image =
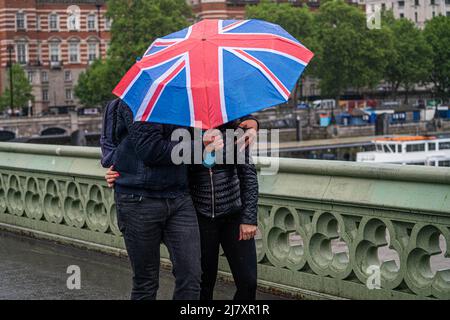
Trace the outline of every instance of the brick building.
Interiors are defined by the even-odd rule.
[[[101,56],[105,56],[109,43],[110,35],[109,31],[111,23],[105,16],[106,8],[104,0],[77,0],[73,1],[65,0],[0,0],[0,89],[2,93],[8,85],[8,66],[11,55],[13,63],[20,63],[24,68],[32,85],[35,99],[32,109],[35,115],[41,114],[51,108],[60,108],[77,105],[74,95],[74,88],[80,73],[86,69],[94,60]]]
[[[260,0],[186,0],[191,4],[197,19],[242,19],[245,15],[245,6],[258,4]],[[312,10],[316,10],[320,5],[320,0],[277,0],[278,3],[287,2],[295,6],[304,6],[309,8]],[[364,6],[364,0],[345,0],[349,3],[361,6]]]

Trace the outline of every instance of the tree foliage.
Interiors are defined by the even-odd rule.
[[[157,38],[171,33],[188,26],[191,15],[190,8],[185,0],[109,0],[107,16],[112,19],[111,36],[111,42],[108,53],[108,58],[103,61],[96,61],[84,74],[80,75],[78,85],[75,90],[76,95],[84,105],[96,105],[103,104],[113,97],[111,92],[120,79],[138,58],[143,55],[148,46]]]
[[[246,6],[246,18],[258,19],[274,23],[281,26],[293,36],[307,46],[309,47],[314,28],[313,23],[313,16],[309,9],[305,7],[295,7],[288,3],[279,3],[267,1],[262,1],[259,5]]]
[[[24,70],[20,64],[13,64],[12,68],[13,80],[13,106],[11,106],[10,80],[9,77],[10,74],[8,69],[8,76],[6,86],[4,91],[0,98],[0,110],[3,110],[7,108],[11,108],[13,109],[25,107],[27,106],[29,101],[34,99],[32,92],[32,87],[28,80],[27,76]]]
[[[450,17],[442,16],[438,16],[426,23],[424,31],[424,35],[426,42],[431,46],[431,60],[432,60],[429,80],[434,84],[435,93],[441,98],[448,101],[450,97]]]
[[[431,69],[432,63],[431,56],[432,52],[431,48],[427,43],[421,31],[410,21],[406,19],[392,19],[390,20],[385,20],[385,27],[390,33],[393,40],[393,49],[391,53],[388,57],[388,64],[383,78],[390,84],[392,92],[397,92],[400,86],[404,88],[407,93],[413,88],[415,84],[427,82],[429,73]]]
[[[320,80],[320,86],[323,94],[339,98],[344,90],[350,88],[357,89],[365,87],[373,87],[382,79],[386,64],[386,57],[389,53],[390,39],[387,33],[382,30],[372,30],[367,28],[365,15],[361,10],[342,1],[327,1],[320,9],[316,16],[315,37],[316,69],[315,74]]]

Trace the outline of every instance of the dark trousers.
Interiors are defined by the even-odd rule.
[[[131,300],[155,299],[159,285],[160,251],[161,241],[165,244],[168,249],[173,267],[173,273],[175,277],[175,287],[173,299],[182,300],[198,300],[200,293],[201,267],[200,238],[196,213],[191,199],[188,195],[173,199],[148,198],[135,195],[122,194],[116,193],[116,201],[118,221],[118,226],[123,234],[133,273],[133,287],[131,295]]]
[[[239,232],[240,224],[239,215],[232,215],[213,219],[198,215],[198,220],[200,229],[202,258],[201,259],[202,265],[201,300],[212,300],[214,288],[217,276],[219,252],[219,245],[221,245],[229,264],[236,286],[235,300],[254,300],[256,296],[257,278],[257,267],[256,248],[254,239],[243,241],[239,241]]]

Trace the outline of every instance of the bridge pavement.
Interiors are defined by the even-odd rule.
[[[117,257],[49,242],[16,235],[0,231],[0,299],[86,299],[90,300],[99,299],[128,299],[131,286],[130,282],[131,276],[128,261],[124,258]],[[161,270],[158,299],[171,299],[173,288],[173,277],[169,271]],[[69,290],[65,284],[69,276],[66,272],[69,265],[78,265],[81,270],[81,290]],[[218,281],[215,295],[215,299],[231,299],[234,292],[234,285]],[[264,293],[258,293],[258,299],[279,299],[279,297]]]

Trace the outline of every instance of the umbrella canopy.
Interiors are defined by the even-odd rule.
[[[197,127],[204,129],[214,128],[222,124],[268,107],[285,102],[289,99],[290,94],[303,70],[313,57],[313,53],[278,25],[258,20],[204,20],[187,28],[154,41],[148,49],[142,59],[132,67],[112,92],[125,101],[132,110],[136,121],[147,121]]]

